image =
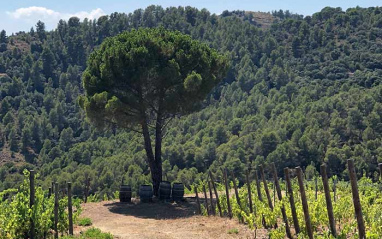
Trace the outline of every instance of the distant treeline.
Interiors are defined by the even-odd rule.
[[[339,8],[325,8],[319,12],[307,17],[285,11],[272,11],[273,24],[267,28],[260,28],[243,12],[225,12],[220,16],[191,7],[165,8],[158,6],[151,6],[128,14],[116,13],[94,20],[71,18],[67,21],[61,20],[53,31],[46,31],[44,23],[40,22],[28,32],[20,32],[9,37],[3,30],[0,36],[0,144],[1,149],[0,190],[22,183],[22,169],[33,168],[41,174],[42,184],[46,189],[53,179],[64,185],[66,180],[73,181],[73,194],[82,195],[86,177],[92,178],[91,191],[110,194],[117,189],[123,178],[137,190],[138,185],[151,181],[140,134],[115,128],[99,133],[87,122],[77,103],[78,96],[83,94],[81,78],[89,53],[106,38],[134,28],[163,26],[167,29],[180,31],[206,43],[224,53],[228,52],[231,59],[231,68],[227,77],[211,94],[202,111],[171,121],[163,143],[164,178],[170,181],[181,181],[187,186],[206,176],[205,172],[209,168],[214,171],[226,167],[237,175],[243,175],[247,168],[275,162],[278,168],[311,165],[316,168],[324,161],[328,163],[331,173],[346,177],[343,171],[347,159],[353,158],[358,171],[374,178],[378,161],[382,162],[382,42],[382,7],[352,8],[344,11]]]

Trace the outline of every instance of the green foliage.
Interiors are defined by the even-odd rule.
[[[92,225],[92,220],[89,218],[80,218],[78,222],[78,225],[81,226],[88,226]]]
[[[115,191],[112,196],[112,199],[117,200],[119,199],[119,191]]]
[[[35,203],[32,208],[29,208],[30,191],[29,180],[29,171],[24,170],[25,179],[18,189],[12,189],[6,190],[0,193],[0,238],[23,238],[29,234],[31,220],[33,220],[35,227],[35,234],[37,238],[43,238],[45,233],[49,233],[53,229],[54,213],[54,196],[47,197],[47,192],[40,187],[35,187]],[[66,197],[59,200],[59,214],[58,228],[60,233],[66,233],[68,229],[67,201],[67,197]],[[73,218],[75,222],[81,212],[80,204],[79,200],[74,200],[73,204],[74,210]]]
[[[86,91],[86,97],[81,98],[80,103],[86,111],[88,117],[94,121],[108,122],[124,126],[130,123],[140,123],[146,117],[155,112],[166,118],[173,115],[189,113],[194,110],[199,103],[224,76],[228,65],[227,59],[220,55],[205,44],[198,43],[189,36],[177,32],[173,32],[160,28],[155,29],[141,29],[123,33],[115,37],[106,39],[97,50],[90,55],[87,68],[83,74],[84,87]]]
[[[101,201],[98,194],[96,193],[94,194],[89,196],[87,200],[87,202],[100,202]]]
[[[100,229],[94,228],[92,228],[85,231],[84,236],[85,238],[94,239],[113,239],[113,236],[109,233],[102,233]]]
[[[277,11],[272,25],[261,25],[251,13],[243,11],[225,12],[218,16],[207,11],[190,8],[194,14],[190,17],[185,8],[151,6],[130,14],[114,13],[94,21],[75,18],[60,21],[54,31],[46,31],[43,23],[39,22],[35,30],[7,36],[5,32],[0,34],[3,44],[0,49],[0,146],[7,162],[21,162],[2,164],[0,172],[0,190],[17,187],[23,182],[23,168],[39,168],[43,188],[47,188],[52,181],[73,181],[73,194],[83,198],[86,175],[91,177],[90,194],[111,198],[123,179],[132,186],[134,196],[137,192],[139,185],[150,182],[151,177],[141,136],[130,130],[113,128],[100,132],[87,123],[77,100],[84,90],[81,80],[90,53],[109,37],[132,34],[133,29],[162,27],[168,30],[180,32],[170,34],[189,34],[184,38],[202,42],[221,54],[229,53],[231,66],[226,77],[201,104],[202,110],[171,121],[165,129],[163,143],[164,177],[171,181],[181,181],[188,187],[204,178],[206,169],[215,171],[222,167],[229,167],[241,176],[248,167],[275,162],[282,176],[282,167],[310,166],[317,168],[323,161],[327,163],[332,174],[346,179],[345,164],[347,159],[354,158],[358,173],[364,170],[368,176],[376,179],[377,165],[382,157],[382,112],[381,7],[340,9],[328,7],[306,18],[286,11]],[[200,79],[205,80],[201,72],[189,70],[190,77],[183,77],[179,88],[198,87]],[[101,93],[100,98],[109,99]]]
[[[113,239],[114,237],[109,233],[105,233],[101,232],[101,230],[97,228],[88,228],[84,233],[79,236],[65,236],[60,238],[65,239],[76,239],[74,238],[83,239]]]
[[[231,234],[238,234],[239,232],[237,228],[235,228],[228,230],[228,232],[226,233]]]
[[[99,48],[90,55],[86,69],[83,74],[83,83],[86,94],[80,98],[79,103],[84,110],[87,116],[97,127],[110,126],[126,128],[140,126],[144,138],[144,144],[153,181],[155,195],[162,177],[162,132],[165,128],[166,120],[195,111],[207,95],[224,77],[228,68],[228,59],[206,45],[194,40],[189,36],[176,32],[169,31],[162,28],[151,29],[147,28],[126,32],[105,40]],[[153,152],[149,128],[150,125],[155,125],[155,152]]]
[[[240,203],[242,207],[240,208],[234,195],[230,195],[230,203],[234,217],[241,221],[243,220],[250,228],[264,228],[263,219],[268,226],[279,224],[278,228],[268,229],[270,238],[285,238],[285,225],[280,223],[282,220],[281,206],[284,205],[286,210],[289,225],[293,224],[289,198],[284,196],[282,201],[275,199],[274,210],[270,209],[266,200],[264,187],[261,183],[261,191],[264,199],[261,202],[257,196],[256,184],[254,182],[251,186],[254,213],[249,213],[249,207],[247,185],[243,185],[239,190]],[[366,177],[362,177],[358,182],[358,186],[360,194],[361,203],[367,234],[371,238],[380,238],[382,235],[382,222],[381,217],[382,209],[381,190],[381,185],[377,183],[373,183],[372,180]],[[337,200],[332,200],[334,216],[338,228],[337,233],[339,238],[347,238],[357,234],[357,223],[354,214],[354,210],[350,182],[346,181],[339,181],[337,185]],[[326,202],[321,177],[318,180],[318,196],[315,200],[315,181],[306,181],[306,193],[311,221],[314,233],[314,238],[333,238],[330,234],[328,227],[329,223],[326,210]],[[302,231],[298,238],[308,238],[305,229],[304,215],[297,180],[295,177],[292,181],[292,185],[299,224]],[[219,198],[223,213],[228,213],[226,194],[221,194]],[[280,181],[281,190],[285,191],[284,184]],[[272,189],[272,182],[267,187]],[[271,189],[270,194],[274,195]],[[201,184],[195,186],[201,187]],[[221,192],[225,189],[221,188]],[[332,198],[334,197],[332,192]]]

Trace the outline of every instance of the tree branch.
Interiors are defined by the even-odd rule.
[[[123,128],[130,130],[137,133],[142,134],[143,132],[144,131],[140,131],[131,127],[127,126],[123,126]],[[106,118],[105,117],[103,121],[107,123],[113,125],[115,124],[119,125],[118,124],[111,120],[109,120]]]
[[[170,122],[175,118],[173,117],[167,117],[169,118],[165,118],[164,121],[168,119],[168,120],[164,125],[163,123],[162,129],[165,129]]]

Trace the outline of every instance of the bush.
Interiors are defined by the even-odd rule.
[[[0,238],[23,238],[29,233],[31,220],[35,221],[35,234],[36,238],[43,238],[44,234],[50,232],[53,228],[53,222],[54,218],[53,214],[54,208],[54,196],[47,197],[48,191],[43,191],[41,187],[35,187],[35,203],[31,210],[29,207],[30,189],[29,180],[29,171],[25,170],[23,182],[18,189],[11,189],[5,190],[0,193]],[[68,230],[67,197],[65,197],[59,200],[58,219],[58,229],[61,234]],[[74,198],[73,203],[73,219],[75,220],[81,212],[80,201]]]
[[[90,239],[113,239],[113,236],[109,233],[102,233],[100,229],[96,228],[91,228],[84,232],[84,234],[85,238]]]
[[[83,218],[79,219],[78,225],[81,226],[88,226],[92,225],[92,220],[89,218]]]
[[[113,239],[113,236],[109,233],[105,233],[101,232],[101,230],[97,228],[91,228],[87,230],[81,235],[79,236],[64,236],[59,238],[64,239],[76,239],[74,238],[83,239]]]
[[[239,233],[238,229],[234,228],[229,230],[228,229],[228,234],[238,234]]]

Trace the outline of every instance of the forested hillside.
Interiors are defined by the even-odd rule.
[[[305,18],[299,15],[281,11],[265,14],[240,11],[230,12],[226,11],[220,16],[190,7],[166,8],[151,6],[144,10],[137,10],[130,14],[116,13],[92,21],[86,19],[82,21],[74,17],[66,21],[61,20],[53,31],[46,31],[44,23],[38,22],[35,29],[9,36],[3,30],[0,35],[0,155],[0,190],[11,187],[21,182],[23,168],[35,168],[40,174],[41,184],[46,187],[54,179],[63,185],[69,178],[73,183],[74,194],[80,195],[83,190],[85,178],[91,176],[92,192],[109,193],[117,189],[123,179],[136,189],[139,184],[150,181],[141,134],[115,128],[101,132],[96,130],[87,122],[77,100],[83,92],[81,77],[88,56],[105,38],[133,28],[161,26],[187,34],[230,56],[231,66],[227,77],[210,95],[201,111],[185,117],[174,119],[169,125],[163,142],[164,178],[170,181],[180,181],[188,185],[203,177],[208,167],[215,172],[224,166],[240,175],[249,167],[275,162],[281,174],[283,167],[308,166],[318,167],[324,161],[328,163],[332,173],[344,176],[346,159],[354,157],[358,173],[363,171],[369,176],[374,177],[378,160],[382,163],[382,7],[348,9],[328,8]]]

